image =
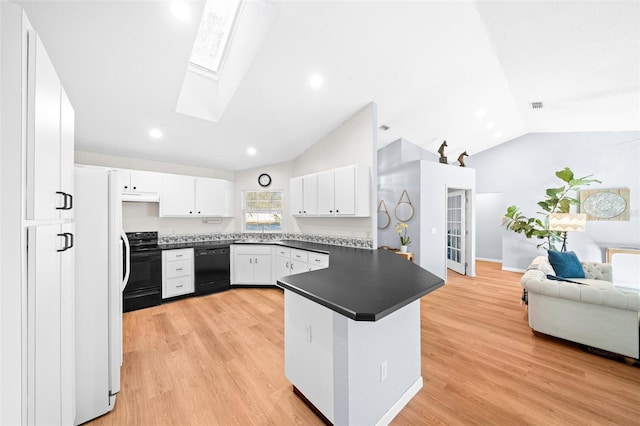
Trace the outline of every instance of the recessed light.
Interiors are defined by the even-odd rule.
[[[502,132],[500,131],[495,132],[493,135],[495,138],[500,138],[502,136]]]
[[[247,154],[251,156],[252,156],[256,155],[257,151],[255,148],[251,147],[250,146],[247,150]]]
[[[173,14],[177,19],[181,21],[187,21],[190,17],[190,11],[189,7],[186,3],[175,1],[177,2],[172,2],[171,6],[171,10]]]
[[[485,108],[479,108],[475,113],[478,118],[481,118],[485,116],[487,112],[487,109]]]
[[[309,84],[311,88],[315,89],[319,89],[323,84],[323,77],[318,74],[313,74],[309,79]]]
[[[486,127],[487,129],[491,129],[495,126],[494,122],[488,122],[486,123]]]
[[[152,128],[149,132],[149,136],[154,139],[158,139],[162,138],[163,134],[160,130],[156,128]]]

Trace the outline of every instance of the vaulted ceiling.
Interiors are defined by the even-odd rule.
[[[378,124],[390,127],[377,133],[379,147],[402,137],[433,153],[447,139],[450,159],[465,149],[471,155],[529,132],[640,130],[640,1],[272,1],[278,11],[276,20],[219,121],[215,123],[174,112],[204,5],[203,1],[189,1],[192,19],[178,22],[171,14],[168,1],[28,1],[20,1],[44,42],[76,112],[76,149],[230,170],[241,170],[294,159],[367,104],[374,101],[378,107]],[[309,86],[309,76],[315,72],[322,76],[325,84],[317,91]],[[158,141],[148,137],[149,128],[158,126],[164,134]],[[531,109],[531,102],[543,102],[543,109]],[[247,156],[247,147],[255,147],[257,155]]]

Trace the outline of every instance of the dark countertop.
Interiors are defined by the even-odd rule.
[[[377,321],[418,299],[445,285],[444,280],[389,250],[374,250],[289,240],[261,241],[250,240],[238,241],[217,241],[166,244],[158,245],[163,249],[225,247],[231,244],[250,244],[282,246],[329,254],[329,268],[282,277],[276,282],[279,287],[292,291],[356,321]]]
[[[283,277],[278,280],[278,286],[301,295],[347,317],[357,321],[377,321],[444,285],[444,280],[389,250],[372,250],[294,241],[281,241],[281,245],[330,254],[329,268]]]

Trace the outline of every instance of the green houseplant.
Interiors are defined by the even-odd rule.
[[[543,217],[527,217],[521,212],[519,207],[512,205],[508,207],[506,212],[503,217],[503,225],[508,229],[517,233],[522,233],[528,238],[534,237],[545,240],[536,247],[542,246],[549,250],[557,250],[555,245],[561,241],[561,233],[558,231],[552,231],[548,229],[549,225],[549,215],[552,213],[569,213],[571,205],[579,205],[579,200],[568,195],[570,191],[579,191],[581,186],[586,186],[594,182],[600,183],[600,181],[595,179],[590,179],[592,175],[585,176],[580,178],[575,178],[574,174],[570,168],[566,167],[562,170],[558,170],[555,174],[563,183],[562,187],[547,188],[545,192],[546,196],[543,200],[536,204],[544,211],[536,212]]]

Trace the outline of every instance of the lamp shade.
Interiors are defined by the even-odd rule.
[[[567,232],[580,232],[584,231],[586,223],[586,214],[562,213],[553,213],[549,215],[549,230]]]

